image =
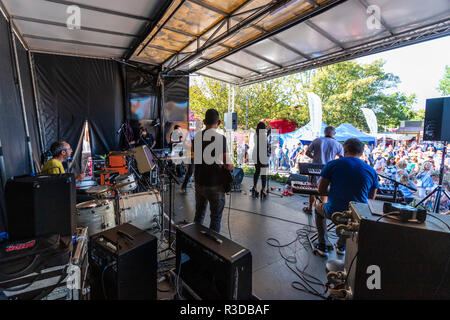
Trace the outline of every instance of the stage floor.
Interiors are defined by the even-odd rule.
[[[310,225],[315,232],[315,224],[313,216],[304,214],[302,210],[309,198],[298,194],[288,197],[281,197],[269,194],[265,199],[255,199],[249,196],[249,188],[252,183],[250,177],[245,177],[242,186],[242,192],[232,192],[231,197],[231,210],[228,209],[230,198],[226,195],[226,207],[223,212],[221,234],[229,238],[229,230],[232,240],[249,249],[252,253],[253,265],[253,294],[262,300],[291,300],[322,299],[314,295],[296,289],[292,286],[300,287],[304,283],[294,272],[289,269],[288,265],[297,272],[307,267],[306,272],[326,283],[325,265],[328,260],[337,258],[334,249],[327,258],[314,255],[306,241],[296,241],[288,247],[281,249],[283,255],[291,260],[294,255],[297,261],[293,263],[286,262],[281,255],[279,249],[266,243],[269,238],[276,238],[280,244],[286,244],[295,240],[300,229],[308,230]],[[180,194],[180,186],[175,186],[174,197],[174,211],[173,221],[177,224],[182,224],[193,221],[195,210],[195,202],[193,185],[187,187],[187,194]],[[334,232],[329,232],[329,239],[334,243],[336,239]],[[323,294],[323,286],[312,285],[316,290]],[[209,207],[204,224],[209,227]],[[270,186],[281,187],[283,186],[270,180]]]

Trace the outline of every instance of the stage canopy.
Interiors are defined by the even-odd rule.
[[[450,2],[446,0],[425,1],[421,0],[230,0],[177,0],[169,1],[147,0],[134,0],[130,3],[122,0],[1,0],[5,11],[12,17],[13,25],[26,47],[34,51],[120,59],[150,64],[167,74],[174,70],[182,70],[203,75],[239,85],[245,85],[374,53],[443,36],[450,35]],[[68,30],[66,23],[71,16],[67,10],[72,4],[80,7],[81,30]]]
[[[312,126],[310,121],[309,123],[293,132],[288,133],[279,135],[280,139],[280,143],[282,146],[285,142],[286,143],[290,146],[295,145],[300,141],[303,143],[309,143],[318,137],[313,136],[312,131]],[[324,129],[328,126],[326,124],[322,122],[321,129],[320,128],[321,136],[323,136]]]

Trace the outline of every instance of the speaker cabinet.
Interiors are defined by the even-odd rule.
[[[92,300],[156,300],[157,296],[157,238],[147,232],[127,223],[91,236],[89,244],[89,254],[91,293]]]
[[[11,240],[19,240],[38,237],[51,234],[58,234],[62,236],[72,236],[75,231],[76,198],[75,179],[74,174],[63,174],[59,175],[44,175],[12,178],[7,181],[5,189],[5,196],[7,212],[7,223],[9,236]]]
[[[208,300],[250,300],[252,297],[252,257],[249,250],[198,223],[193,223],[177,228],[176,235],[176,272],[181,278],[201,299]]]
[[[351,289],[354,299],[432,299],[450,299],[450,232],[444,223],[429,216],[424,224],[412,223],[404,223],[388,218],[384,218],[378,221],[380,217],[372,214],[368,204],[349,202],[353,217],[359,224],[359,229],[356,235],[348,239],[346,245],[345,269],[348,274],[347,283],[347,289]],[[450,216],[435,214],[446,223],[450,225]]]
[[[147,146],[143,145],[133,149],[139,172],[142,173],[150,172],[155,166],[151,152]]]
[[[444,97],[442,98],[427,99],[426,104],[423,138],[424,141],[450,141],[450,97]]]

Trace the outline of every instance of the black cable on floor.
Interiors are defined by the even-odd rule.
[[[265,242],[269,245],[278,248],[280,255],[285,262],[286,266],[298,277],[298,281],[292,281],[291,286],[295,289],[324,299],[328,299],[325,295],[325,284],[321,280],[306,272],[309,265],[309,256],[303,268],[301,270],[297,265],[297,248],[294,250],[293,255],[289,256],[284,255],[282,251],[283,248],[290,248],[290,245],[299,243],[307,253],[309,246],[308,234],[312,232],[312,225],[307,225],[309,226],[296,230],[296,238],[285,244],[281,244],[277,238],[268,238]],[[324,290],[323,294],[312,286],[321,286]],[[290,265],[295,263],[295,268]]]
[[[307,224],[290,220],[277,217],[263,214],[254,212],[252,211],[245,210],[234,208],[233,209],[230,205],[229,207],[224,207],[226,208],[234,210],[252,214],[266,217],[279,220],[286,222],[300,225],[305,226],[312,227],[308,224]],[[313,228],[315,228],[314,226]]]

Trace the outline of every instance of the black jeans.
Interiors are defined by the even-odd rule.
[[[267,166],[263,166],[260,164],[255,164],[255,171],[253,179],[254,184],[254,188],[256,191],[256,188],[258,181],[260,175],[261,175],[262,189],[263,191],[266,187],[267,174],[266,176],[267,170]],[[262,173],[264,174],[261,174],[261,170],[262,168]]]
[[[187,172],[186,172],[184,180],[182,184],[182,189],[186,189],[187,185],[189,181],[189,180],[193,174],[194,170],[194,166],[195,165],[191,164],[186,165],[188,166]]]
[[[220,232],[222,215],[225,204],[225,194],[223,186],[204,186],[197,184],[195,186],[195,191],[196,209],[194,221],[203,224],[204,219],[205,217],[207,204],[209,203],[211,215],[210,216],[210,228],[218,233]]]

